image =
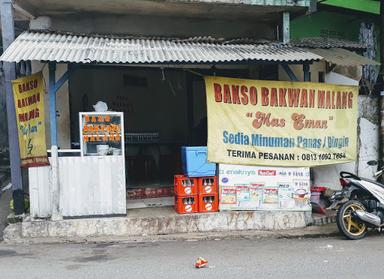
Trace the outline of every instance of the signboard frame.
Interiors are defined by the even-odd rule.
[[[310,198],[310,171],[308,167],[275,167],[235,165],[219,164],[219,210],[266,210],[289,211],[311,211]]]
[[[81,156],[90,156],[86,154],[86,150],[84,140],[83,125],[84,127],[83,119],[86,115],[95,116],[104,116],[102,117],[108,116],[119,117],[120,119],[120,128],[121,150],[121,154],[124,158],[125,154],[125,143],[124,122],[124,116],[123,112],[116,112],[109,111],[105,112],[79,112],[79,119],[80,141],[80,146]],[[97,154],[93,155],[90,155],[93,156],[101,156]]]
[[[243,165],[292,166],[311,167],[316,166],[350,162],[356,160],[357,152],[358,86],[307,82],[258,80],[205,76],[208,126],[208,161],[217,163]]]

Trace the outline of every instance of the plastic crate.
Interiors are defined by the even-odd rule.
[[[207,155],[208,151],[206,146],[195,146],[191,147],[183,146],[182,149],[182,160],[183,170],[184,174],[190,177],[198,177],[211,176],[215,176],[216,172],[216,163],[209,163],[207,160]]]
[[[321,193],[319,192],[312,192],[310,197],[310,201],[313,203],[318,204],[320,204],[320,199]]]
[[[216,176],[212,176],[208,177],[202,177],[198,178],[198,194],[213,194],[218,193],[218,181]]]
[[[205,194],[199,195],[199,201],[198,206],[199,208],[199,212],[203,213],[206,212],[217,212],[218,210],[219,202],[218,193],[214,193],[216,194]]]
[[[175,196],[175,203],[174,208],[175,206],[175,211],[180,214],[197,213],[199,209],[198,202],[198,196],[196,195],[192,195],[188,196]]]
[[[183,175],[175,175],[174,178],[174,189],[175,195],[181,196],[190,195],[196,195],[197,193],[197,188],[198,182],[196,178],[191,178],[187,176]]]
[[[311,186],[310,191],[313,192],[317,192],[321,193],[325,192],[328,188],[323,186]]]

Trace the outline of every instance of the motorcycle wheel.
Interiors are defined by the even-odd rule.
[[[365,223],[357,218],[352,217],[352,213],[356,210],[365,210],[364,206],[359,202],[355,200],[350,200],[341,206],[337,212],[337,216],[336,220],[339,231],[348,239],[352,240],[356,240],[361,239],[365,237],[367,233],[367,227]]]

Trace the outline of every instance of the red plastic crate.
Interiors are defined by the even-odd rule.
[[[196,195],[197,193],[197,183],[198,183],[196,178],[191,178],[187,176],[183,175],[175,175],[174,178],[174,189],[175,195],[180,196],[192,195]]]
[[[198,205],[198,196],[196,195],[191,195],[187,196],[183,195],[185,196],[175,196],[175,211],[180,214],[197,213],[199,208]]]
[[[311,186],[310,191],[313,192],[317,192],[321,193],[326,191],[328,188],[323,186]]]
[[[198,194],[214,194],[218,193],[218,183],[217,176],[214,176],[210,177],[202,177],[198,178]]]
[[[215,194],[205,194],[199,195],[199,212],[203,213],[204,212],[217,212],[218,210],[219,200],[218,193],[213,193]]]

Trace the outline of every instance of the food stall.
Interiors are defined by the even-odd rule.
[[[79,112],[79,117],[81,140],[81,149],[58,150],[58,182],[60,186],[59,196],[60,202],[59,212],[64,217],[96,216],[125,215],[126,211],[124,141],[124,132],[123,113],[105,111],[101,112]],[[52,200],[55,194],[51,195],[52,191],[53,168],[52,167],[29,168],[31,206],[31,217],[49,217],[52,211]],[[51,163],[54,158],[50,157]]]

